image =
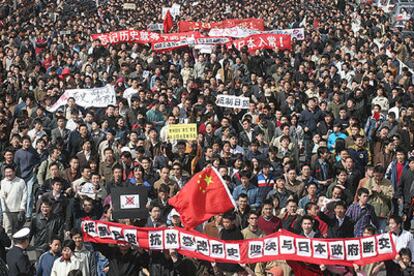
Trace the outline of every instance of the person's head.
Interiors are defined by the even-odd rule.
[[[89,180],[91,175],[91,170],[89,166],[84,166],[86,167],[83,167],[81,171],[81,175],[84,179]]]
[[[31,140],[29,136],[24,136],[22,139],[22,148],[27,150],[28,149],[31,147]]]
[[[56,236],[52,236],[50,239],[49,243],[50,251],[54,254],[58,254],[60,252],[61,248],[61,240],[57,237]]]
[[[275,188],[277,189],[281,189],[282,191],[285,187],[285,182],[286,182],[285,178],[281,176],[282,177],[278,177],[275,182]]]
[[[356,135],[355,138],[355,145],[357,145],[359,147],[363,147],[364,145],[364,137],[360,135]]]
[[[69,162],[70,167],[74,170],[78,170],[79,168],[79,159],[75,156],[76,157],[72,157]]]
[[[248,198],[247,194],[243,193],[242,193],[238,196],[237,200],[237,204],[239,208],[240,209],[244,210],[248,205]]]
[[[317,151],[318,157],[324,160],[326,160],[329,156],[329,152],[327,148],[328,147],[321,147],[323,146],[319,147]]]
[[[265,218],[269,218],[273,216],[273,201],[271,199],[267,199],[263,201],[262,208],[262,213]]]
[[[223,214],[222,223],[224,229],[228,230],[233,228],[234,227],[235,215],[234,213],[230,211],[230,212]]]
[[[309,195],[313,196],[316,195],[317,190],[317,186],[316,183],[312,183],[314,182],[310,183],[309,183],[306,188],[306,190],[308,194]]]
[[[308,215],[306,215],[302,217],[301,222],[301,227],[304,233],[308,234],[309,233],[313,230],[313,227],[314,221],[312,217]]]
[[[308,164],[304,164],[303,166],[302,164],[301,172],[302,176],[307,177],[309,177],[311,174],[311,170],[309,165]]]
[[[84,198],[82,201],[82,205],[83,211],[87,213],[91,213],[94,207],[94,204],[92,199],[88,198]]]
[[[369,225],[365,227],[363,231],[363,237],[367,237],[375,235],[376,231],[375,227],[371,226],[373,225]]]
[[[343,190],[340,186],[336,185],[333,187],[332,194],[332,199],[341,199],[341,198],[343,194]]]
[[[49,217],[51,213],[52,209],[52,202],[47,198],[43,198],[40,207],[40,211],[43,216],[45,217]]]
[[[385,170],[383,166],[379,165],[378,165],[374,167],[374,171],[373,174],[374,180],[378,182],[380,181],[384,178]]]
[[[83,276],[83,274],[81,270],[79,269],[76,269],[69,271],[70,272],[66,275],[69,276]]]
[[[250,174],[246,171],[242,171],[240,172],[240,176],[241,184],[245,187],[247,187],[249,184]]]
[[[399,147],[395,150],[396,154],[396,158],[397,162],[402,163],[405,161],[405,151],[400,147]]]
[[[374,167],[369,165],[368,165],[365,170],[365,177],[371,178],[373,177]]]
[[[414,172],[414,158],[412,157],[409,158],[409,164],[408,162],[409,168],[412,172],[413,170]]]
[[[346,171],[344,170],[338,170],[337,174],[336,175],[338,184],[344,185],[346,183],[348,175]]]
[[[402,222],[403,222],[401,217],[397,215],[390,215],[389,219],[388,220],[389,231],[395,233],[399,233],[400,229],[401,231]]]
[[[293,181],[295,180],[297,176],[296,171],[294,167],[292,167],[288,169],[287,174],[287,178],[289,181]]]
[[[358,189],[357,194],[358,200],[361,206],[362,204],[363,206],[367,204],[369,196],[369,190],[365,188],[361,187],[363,188]]]
[[[400,256],[403,263],[407,266],[411,266],[412,258],[412,253],[410,249],[411,248],[402,248],[399,253]]]
[[[161,167],[160,174],[160,178],[164,181],[168,181],[169,179],[169,174],[170,170],[169,167],[163,167],[162,169]]]
[[[11,165],[7,165],[4,167],[4,171],[5,179],[6,179],[10,181],[12,181],[14,179],[16,175],[15,171],[15,169],[16,171],[15,166]]]
[[[161,209],[159,205],[154,203],[155,204],[150,204],[149,211],[150,216],[152,220],[157,221],[161,218]]]
[[[3,154],[4,160],[9,163],[13,162],[14,156],[14,152],[10,149],[6,149]]]
[[[346,210],[346,205],[343,201],[339,201],[334,204],[334,212],[337,217],[342,218],[345,216]]]
[[[81,230],[77,228],[73,228],[70,233],[71,238],[75,243],[76,248],[80,249],[82,247],[83,243],[83,238]]]
[[[253,228],[257,228],[258,224],[258,220],[259,216],[256,211],[250,211],[247,217],[249,226]]]
[[[67,261],[71,258],[76,247],[75,243],[73,240],[69,239],[70,240],[65,240],[62,245],[62,258]]]
[[[298,206],[296,201],[291,199],[287,201],[286,205],[286,209],[289,215],[295,215],[297,210],[297,208]]]
[[[123,169],[121,165],[116,165],[112,168],[113,176],[113,177],[115,181],[120,181],[122,178],[123,173]]]
[[[312,202],[308,202],[305,206],[305,210],[307,215],[309,215],[313,217],[316,217],[318,213],[319,209],[318,205],[316,203]]]
[[[345,169],[350,170],[352,170],[354,165],[354,163],[353,159],[349,156],[348,155],[345,159]]]

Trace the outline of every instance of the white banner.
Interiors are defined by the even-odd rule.
[[[82,107],[91,107],[91,106],[100,108],[105,107],[109,105],[116,105],[116,96],[114,88],[112,85],[107,85],[104,87],[88,89],[74,89],[66,90],[63,95],[59,98],[57,102],[51,106],[46,108],[50,112],[54,112],[61,106],[66,104],[69,98],[73,97],[78,105]]]
[[[279,30],[272,30],[263,32],[261,31],[254,30],[238,27],[235,27],[231,28],[227,28],[223,29],[215,28],[210,30],[208,34],[210,36],[220,36],[238,38],[243,38],[251,35],[258,34],[287,34],[291,35],[291,37],[296,39],[299,40],[304,40],[305,36],[304,32],[304,28],[287,29]]]
[[[277,30],[273,30],[265,32],[265,33],[276,34],[287,34],[291,35],[292,39],[294,38],[297,40],[303,40],[305,39],[304,28],[296,28],[294,29],[289,29]]]
[[[258,31],[239,27],[233,27],[231,28],[226,28],[222,29],[218,28],[211,29],[208,34],[210,36],[216,36],[221,37],[219,36],[238,38],[243,38],[249,36],[253,34],[258,34],[262,32]]]
[[[162,19],[164,19],[166,14],[169,9],[173,18],[175,18],[180,15],[180,10],[181,6],[178,4],[174,4],[170,7],[163,7],[162,10]]]
[[[149,24],[147,27],[148,31],[163,31],[163,24],[161,23],[152,23],[154,24]]]
[[[248,109],[249,107],[249,98],[247,97],[228,95],[218,95],[216,101],[217,106],[231,108]]]

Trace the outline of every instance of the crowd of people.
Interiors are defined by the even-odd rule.
[[[0,251],[0,275],[24,275],[55,276],[72,275],[270,275],[375,275],[383,270],[389,275],[413,275],[412,254],[414,242],[411,232],[414,207],[414,86],[413,81],[414,55],[413,20],[408,20],[402,29],[394,29],[389,14],[374,5],[351,1],[240,0],[170,1],[138,1],[136,10],[124,9],[120,0],[96,1],[0,0],[0,147],[0,200],[1,204]],[[144,250],[127,244],[118,246],[84,243],[80,227],[83,218],[113,222],[111,192],[118,187],[142,185],[149,191],[148,219],[123,219],[116,222],[130,225],[154,227],[182,227],[179,214],[168,205],[168,199],[177,194],[193,175],[207,166],[214,166],[225,181],[238,207],[236,211],[216,216],[195,230],[223,240],[236,240],[262,237],[283,229],[308,237],[335,238],[361,237],[386,232],[392,233],[398,253],[394,260],[353,267],[316,265],[285,261],[276,261],[249,265],[239,264],[210,263],[182,256],[175,251]],[[234,18],[263,18],[267,30],[304,27],[305,40],[293,39],[291,51],[275,49],[252,52],[217,45],[211,54],[185,48],[166,53],[151,52],[149,45],[129,44],[103,45],[89,38],[91,34],[129,29],[146,30],[149,24],[162,22],[161,9],[174,3],[181,4],[180,14],[175,20],[172,32],[178,31],[178,20],[211,22]],[[115,86],[116,104],[103,108],[82,108],[73,97],[54,113],[47,110],[68,89],[102,87],[108,84]],[[195,141],[171,140],[168,135],[169,125],[197,123],[198,137]],[[248,109],[227,108],[216,106],[216,96],[222,94],[249,97]],[[26,250],[35,254],[34,260],[29,260]]]

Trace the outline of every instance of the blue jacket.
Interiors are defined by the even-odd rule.
[[[385,118],[383,114],[380,114],[380,117],[378,121],[373,118],[373,116],[370,116],[367,120],[364,130],[367,136],[367,139],[370,143],[373,139],[373,136],[375,131],[377,131],[380,126],[385,120]]]
[[[40,164],[40,159],[39,155],[36,150],[32,147],[31,146],[28,150],[22,149],[17,150],[15,154],[14,161],[20,169],[21,176],[20,177],[27,181],[33,176],[34,170],[37,165]]]
[[[272,174],[269,174],[269,176],[267,178],[263,173],[259,173],[257,176],[258,196],[259,196],[261,201],[263,201],[266,197],[269,192],[274,188],[275,180],[275,179]]]
[[[258,208],[260,206],[261,202],[261,200],[258,194],[258,188],[251,184],[249,184],[247,188],[243,187],[243,185],[240,185],[236,187],[235,188],[232,195],[235,201],[239,196],[241,193],[247,194],[248,198],[248,202],[250,207],[254,209]]]
[[[394,197],[395,198],[399,198],[404,196],[399,192],[400,190],[398,189],[399,183],[397,183],[397,165],[396,167],[397,161],[395,160],[393,160],[389,165],[386,172],[385,177],[390,180],[393,186],[394,192],[395,190]],[[404,162],[403,171],[409,168],[408,165],[409,162],[407,161]],[[401,175],[400,178],[401,180]]]
[[[51,251],[47,251],[40,256],[36,266],[36,276],[50,276],[54,261],[58,258],[59,258],[59,255],[54,256],[49,252]]]
[[[347,137],[347,135],[341,132],[336,133],[334,132],[328,136],[328,140],[327,145],[329,151],[333,151],[334,150],[334,146],[338,138],[343,139],[345,140]]]

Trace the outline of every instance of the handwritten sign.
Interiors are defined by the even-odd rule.
[[[197,137],[197,125],[195,124],[174,124],[168,126],[168,138],[171,140],[195,140]]]

